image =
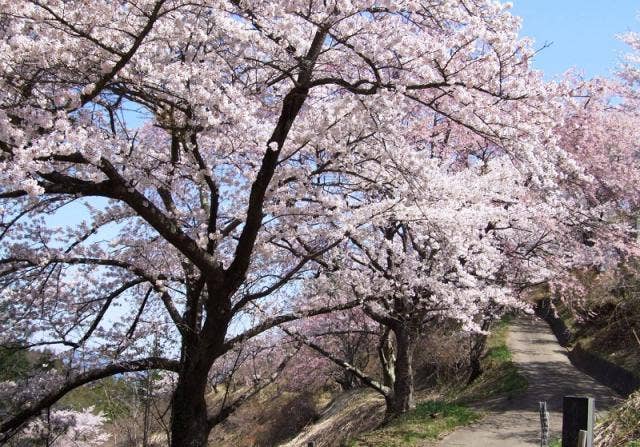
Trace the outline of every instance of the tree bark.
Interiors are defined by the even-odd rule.
[[[183,369],[179,374],[177,386],[172,397],[171,420],[171,447],[206,447],[210,429],[205,398],[208,374],[211,365],[204,365],[197,360],[197,354],[194,363],[188,359]]]
[[[387,398],[387,414],[395,415],[399,415],[415,408],[414,391],[413,357],[413,353],[415,346],[415,338],[409,329],[405,327],[398,327],[393,329],[396,341],[395,380],[393,386],[393,390]]]
[[[483,372],[481,363],[481,359],[485,351],[487,339],[487,335],[483,334],[477,334],[473,339],[469,354],[470,368],[470,374],[467,383],[470,384],[476,380]],[[493,320],[490,316],[483,320],[481,327],[483,331],[488,331],[490,328]]]
[[[390,337],[390,328],[385,328],[380,340],[378,348],[378,354],[380,362],[382,368],[383,382],[385,386],[389,387],[392,390],[395,382],[395,368],[396,356],[394,347]]]
[[[476,380],[483,372],[481,364],[481,358],[485,348],[486,344],[486,335],[476,335],[477,339],[473,343],[470,350],[469,360],[470,362],[470,374],[467,383],[470,384]]]

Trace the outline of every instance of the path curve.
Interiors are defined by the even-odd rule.
[[[566,395],[586,395],[594,397],[596,401],[596,415],[602,415],[603,411],[620,402],[620,397],[613,391],[575,368],[570,362],[566,354],[566,349],[560,346],[547,324],[541,319],[532,316],[517,320],[510,327],[507,342],[515,363],[528,382],[527,391],[521,395],[510,399],[503,398],[483,403],[480,409],[486,413],[485,417],[477,423],[457,430],[442,440],[438,445],[442,447],[529,447],[540,446],[539,433],[540,421],[538,411],[538,402],[543,400],[547,401],[550,413],[551,439],[561,436],[561,419],[562,397]]]

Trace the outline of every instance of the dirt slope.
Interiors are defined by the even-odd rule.
[[[610,407],[620,401],[619,395],[608,388],[595,382],[592,378],[576,369],[568,360],[565,349],[560,346],[545,322],[535,317],[527,317],[514,322],[510,330],[507,343],[513,355],[514,362],[528,381],[528,389],[523,395],[510,399],[499,399],[479,404],[478,408],[488,414],[481,421],[471,426],[460,429],[445,438],[438,446],[445,447],[512,447],[539,446],[539,426],[538,401],[547,401],[551,416],[551,438],[560,437],[562,397],[566,395],[587,395],[596,398],[596,411],[600,415]]]
[[[286,443],[280,447],[305,447],[312,441],[316,447],[332,447],[337,446],[348,439],[350,434],[364,432],[375,429],[383,420],[385,408],[384,399],[378,394],[368,389],[360,389],[341,394],[323,413],[317,422],[305,428],[298,436]]]

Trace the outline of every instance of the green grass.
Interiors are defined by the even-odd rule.
[[[384,427],[368,433],[348,442],[347,445],[351,447],[389,447],[414,446],[423,440],[435,440],[457,427],[469,424],[481,418],[478,413],[463,405],[450,403],[442,401],[427,401],[418,404],[415,410],[397,418]]]
[[[482,360],[483,374],[470,385],[463,389],[453,390],[454,395],[457,394],[457,401],[479,401],[491,396],[504,395],[512,397],[523,392],[527,387],[527,381],[519,372],[512,360],[512,356],[507,346],[507,336],[511,317],[507,316],[494,326],[487,341],[487,352]]]
[[[346,443],[347,447],[389,447],[420,446],[422,441],[436,440],[458,427],[467,425],[479,419],[481,415],[467,406],[465,402],[479,401],[495,395],[505,395],[509,396],[521,393],[527,386],[526,379],[518,372],[506,343],[509,325],[511,318],[506,317],[495,325],[487,341],[487,351],[482,361],[483,373],[471,386],[454,387],[446,392],[446,399],[421,402],[415,410],[392,421],[388,424],[374,431],[364,434]]]
[[[489,349],[486,355],[485,359],[491,362],[496,363],[503,363],[511,361],[512,359],[511,353],[506,345],[501,345],[495,346]]]

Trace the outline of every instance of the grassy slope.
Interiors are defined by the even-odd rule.
[[[420,446],[425,442],[438,440],[459,426],[467,425],[481,418],[481,414],[467,406],[465,402],[478,401],[491,396],[503,395],[512,396],[526,389],[526,379],[520,375],[512,361],[506,342],[510,318],[505,318],[492,330],[487,343],[487,352],[483,360],[484,373],[472,385],[464,387],[455,387],[446,391],[444,400],[430,400],[418,403],[417,409],[395,420],[383,427],[352,440],[347,445],[354,447],[383,447]]]
[[[209,441],[209,446],[258,447],[278,445],[293,436],[318,417],[319,409],[325,406],[330,399],[332,395],[319,389],[310,390],[306,392],[289,391],[272,384],[241,405],[236,412],[223,423],[215,427],[210,434]],[[224,393],[221,389],[220,393],[212,393],[207,396],[209,408],[218,408],[224,398]],[[239,395],[247,389],[239,389],[236,391]]]
[[[623,268],[602,273],[590,271],[578,273],[576,278],[584,285],[585,293],[572,303],[570,297],[567,304],[554,299],[558,315],[564,322],[574,336],[573,345],[578,343],[586,350],[630,371],[640,375],[640,309],[640,282],[638,278],[638,266],[631,269]],[[640,392],[637,392],[609,415],[597,430],[600,437],[606,435],[608,439],[601,438],[596,445],[607,447],[640,447]],[[581,309],[582,319],[577,318],[572,308]],[[539,298],[547,297],[549,292],[540,294]],[[551,446],[560,447],[560,440]]]
[[[583,348],[630,371],[640,371],[640,282],[636,276],[636,270],[619,269],[603,273],[596,273],[592,271],[583,272],[576,275],[587,291],[574,304],[569,297],[567,303],[554,300],[558,314],[575,337],[573,343],[580,343]],[[571,310],[580,308],[581,318],[576,318],[576,313]]]
[[[368,388],[362,388],[340,394],[323,410],[320,418],[316,421],[303,429],[296,437],[281,445],[283,447],[295,447],[306,446],[310,442],[319,447],[350,445],[348,440],[359,434],[372,431],[384,421],[385,407],[384,400],[380,394]]]
[[[512,360],[511,353],[507,346],[507,337],[508,329],[511,318],[505,316],[492,330],[487,342],[487,352],[482,360],[483,374],[470,385],[462,389],[454,389],[448,393],[459,402],[465,402],[480,401],[488,397],[503,395],[510,397],[523,392],[527,386],[527,381],[518,371]]]
[[[387,447],[418,446],[423,440],[436,440],[444,433],[449,432],[459,426],[469,424],[479,419],[480,415],[466,406],[440,401],[426,401],[418,404],[415,410],[394,420],[383,427],[359,437],[347,443],[348,447]]]
[[[597,434],[597,440],[600,445],[610,447],[640,447],[640,391],[636,391],[623,403],[611,413],[608,416],[603,422],[600,427]]]

